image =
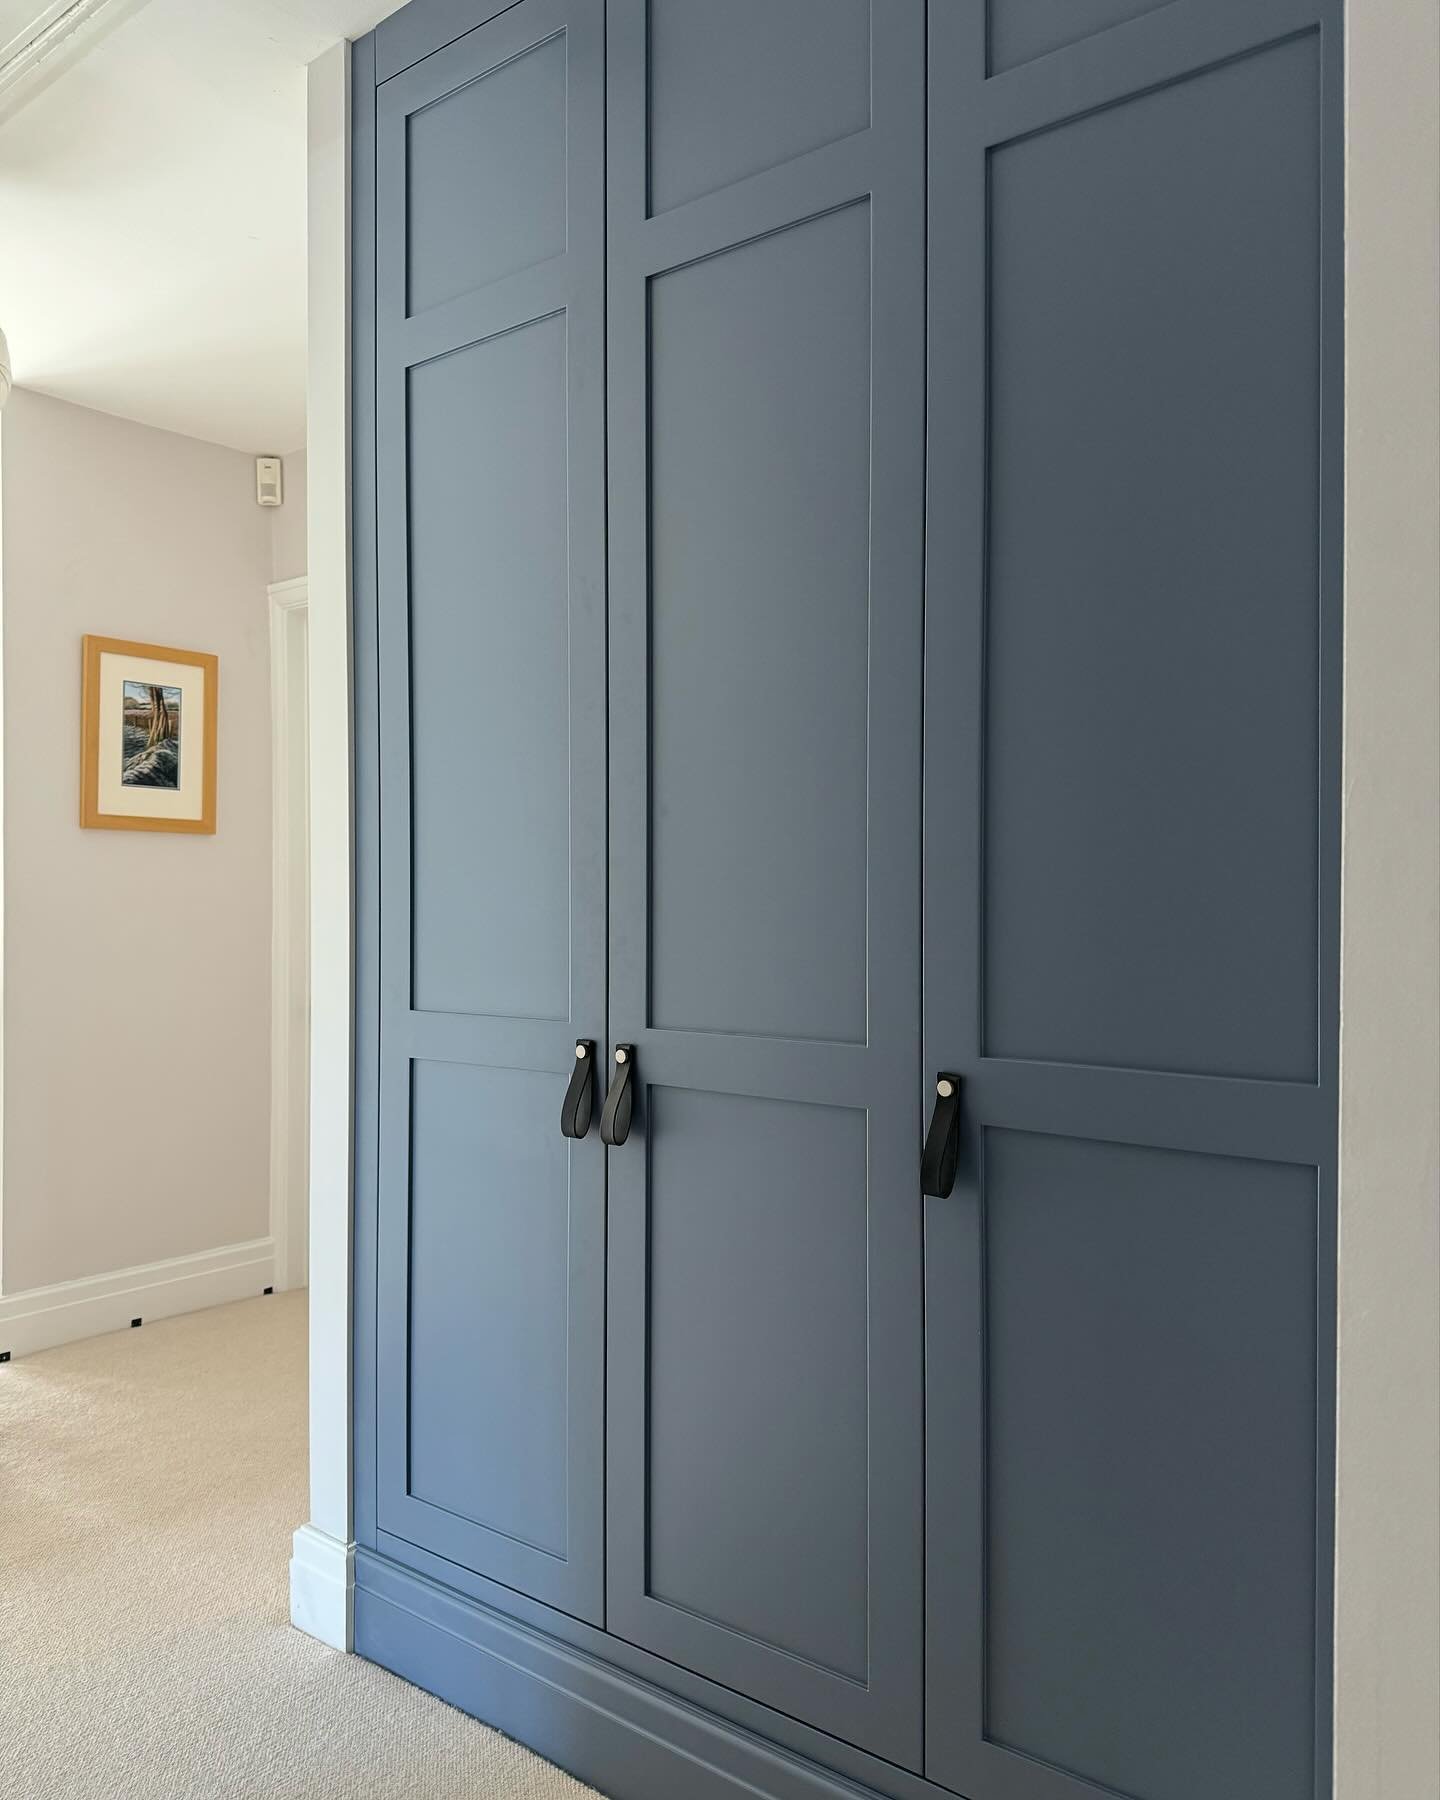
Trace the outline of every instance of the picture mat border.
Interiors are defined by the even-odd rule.
[[[176,832],[213,835],[216,829],[217,722],[218,710],[218,655],[96,635],[86,634],[82,639],[82,720],[80,825],[85,828]],[[203,671],[204,683],[201,811],[198,817],[186,818],[116,814],[100,809],[100,762],[101,662],[108,655],[194,666]]]
[[[100,662],[98,808],[106,816],[195,820],[203,808],[203,760],[199,753],[200,723],[203,713],[206,672],[201,668],[158,660],[102,653]],[[179,779],[174,787],[124,783],[124,690],[130,686],[173,688],[181,697],[176,753]]]

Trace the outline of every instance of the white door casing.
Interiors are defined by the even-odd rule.
[[[309,904],[308,581],[304,576],[269,587],[271,672],[272,834],[271,1146],[270,1151],[271,1234],[275,1244],[275,1286],[282,1290],[306,1285],[308,1274],[309,1107]]]

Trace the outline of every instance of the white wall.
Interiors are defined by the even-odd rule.
[[[272,534],[271,581],[276,582],[292,580],[307,573],[307,459],[304,449],[283,457],[283,505],[268,513]]]
[[[272,517],[256,506],[250,457],[17,390],[3,419],[4,841],[5,925],[3,1215],[0,1219],[0,1285],[6,1295],[263,1238],[268,1233],[270,917],[269,627],[266,586],[272,575]],[[80,643],[87,631],[219,653],[218,831],[214,837],[82,830],[78,825]]]
[[[353,1629],[351,1306],[351,1143],[352,1139],[350,733],[349,205],[350,47],[342,42],[308,68],[308,315],[309,633],[311,814],[310,1353],[310,1519],[295,1535],[291,1567],[291,1616],[295,1625],[339,1649],[351,1648]]]

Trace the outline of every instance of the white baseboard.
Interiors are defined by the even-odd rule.
[[[291,1566],[291,1622],[296,1628],[336,1649],[349,1652],[354,1646],[354,1613],[355,1545],[344,1543],[309,1523],[294,1532]]]
[[[261,1294],[275,1279],[274,1240],[267,1238],[0,1297],[0,1351],[17,1358],[81,1339],[128,1328],[137,1316],[147,1322]]]

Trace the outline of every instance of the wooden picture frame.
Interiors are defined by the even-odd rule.
[[[216,828],[218,661],[217,655],[88,634],[82,641],[80,824],[83,828],[213,834]]]

